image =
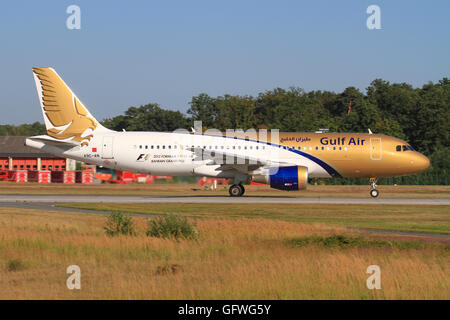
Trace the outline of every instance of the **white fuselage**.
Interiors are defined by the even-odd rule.
[[[41,142],[27,141],[27,145],[39,148],[44,148],[49,152],[80,161],[114,169],[157,175],[186,176],[191,175],[230,178],[234,177],[240,172],[234,167],[229,170],[218,170],[221,165],[215,163],[208,157],[204,157],[191,151],[196,148],[206,150],[210,152],[233,154],[240,158],[250,158],[255,160],[272,161],[279,163],[287,163],[307,167],[310,177],[330,177],[329,173],[316,163],[306,157],[283,148],[277,143],[272,144],[264,141],[238,139],[227,137],[196,134],[155,132],[111,132],[95,134],[87,147],[77,146],[64,150],[57,146],[53,147]],[[248,166],[241,174],[248,174]],[[228,159],[225,164],[230,164]],[[241,164],[246,167],[246,162]]]

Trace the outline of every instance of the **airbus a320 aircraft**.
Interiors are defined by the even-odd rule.
[[[247,132],[235,132],[231,135],[218,132],[141,132],[116,132],[103,127],[91,114],[66,84],[52,68],[33,68],[34,77],[48,135],[34,136],[26,139],[26,145],[60,156],[114,169],[157,175],[186,176],[203,176],[232,179],[234,182],[229,189],[230,196],[242,196],[245,190],[241,183],[251,177],[253,181],[269,184],[272,188],[284,190],[301,190],[307,187],[308,177],[324,178],[339,177],[361,177],[370,178],[370,196],[377,197],[379,193],[376,187],[376,178],[414,174],[426,170],[430,163],[427,157],[416,151],[406,142],[390,136],[367,133],[275,133],[260,132],[254,134]]]

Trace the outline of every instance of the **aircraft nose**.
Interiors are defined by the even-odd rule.
[[[430,165],[430,161],[425,155],[418,153],[415,158],[414,161],[414,166],[417,170],[419,172],[426,170]]]

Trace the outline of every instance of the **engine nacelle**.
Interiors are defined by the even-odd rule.
[[[277,167],[269,168],[267,174],[255,175],[252,176],[253,181],[258,183],[262,183],[269,184],[271,188],[283,190],[302,190],[306,189],[308,180],[308,171],[307,167],[299,166],[290,166],[286,167]]]

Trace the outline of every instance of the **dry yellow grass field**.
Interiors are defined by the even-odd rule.
[[[69,203],[57,205],[61,207],[109,212],[132,213],[152,215],[167,215],[173,213],[193,218],[206,218],[210,217],[221,218],[260,218],[280,220],[302,223],[318,223],[327,225],[351,228],[359,228],[416,232],[450,234],[450,206],[438,205],[352,205],[330,204],[243,204],[225,203],[213,206],[203,203],[111,203]]]
[[[143,218],[135,218],[138,236],[107,237],[104,232],[105,216],[97,215],[0,208],[0,299],[7,299],[450,299],[448,243],[427,243],[417,248],[332,248],[316,245],[297,247],[289,240],[312,235],[325,236],[334,234],[351,235],[345,228],[263,219],[220,219],[206,218],[194,220],[200,235],[197,240],[172,240],[147,237],[144,233],[147,221]],[[79,265],[81,269],[81,290],[68,290],[66,286],[66,268],[70,265]],[[376,264],[381,268],[381,290],[370,290],[366,288],[367,266]]]

